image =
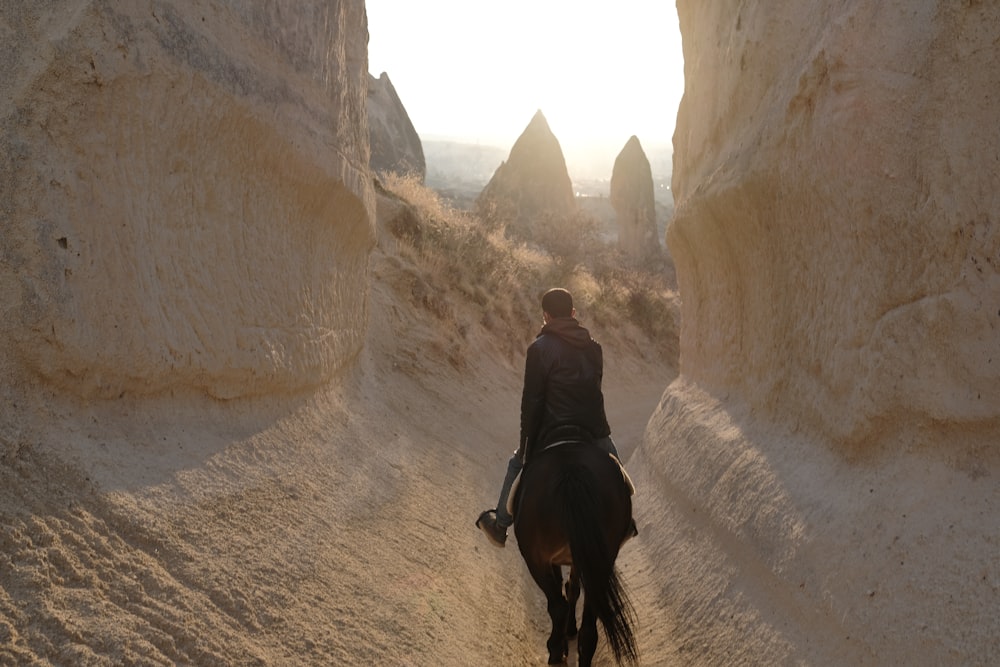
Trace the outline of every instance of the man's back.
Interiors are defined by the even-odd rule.
[[[603,364],[602,348],[574,318],[556,318],[549,322],[528,349],[526,361],[525,382],[522,397],[522,440],[527,442],[530,448],[537,444],[546,445],[562,427],[577,427],[583,429],[586,436],[596,439],[608,436],[610,432],[606,417],[601,387]]]

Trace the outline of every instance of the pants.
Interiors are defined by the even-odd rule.
[[[523,467],[520,451],[516,451],[508,462],[507,470],[502,484],[500,494],[496,508],[497,525],[504,528],[509,527],[513,522],[513,516],[507,512],[508,497],[514,481]],[[596,445],[606,452],[620,459],[615,445],[611,437],[607,436],[594,441]]]

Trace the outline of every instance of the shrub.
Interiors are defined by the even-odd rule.
[[[426,283],[443,294],[452,293],[487,309],[481,321],[488,330],[515,339],[518,350],[537,330],[539,296],[551,286],[565,286],[573,292],[580,316],[613,326],[624,317],[646,336],[655,347],[676,357],[677,303],[662,267],[629,269],[617,246],[600,241],[597,221],[582,212],[571,216],[542,216],[528,229],[510,224],[496,213],[488,220],[472,212],[452,208],[416,178],[385,174],[382,181],[386,191],[406,204],[387,227],[401,241],[408,244],[419,259]]]

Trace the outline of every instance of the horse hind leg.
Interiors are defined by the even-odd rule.
[[[563,594],[563,585],[561,567],[546,565],[529,568],[533,578],[546,596],[548,613],[552,623],[552,629],[546,644],[549,653],[548,664],[560,664],[565,662],[568,652],[568,641],[566,633],[569,611],[569,605]]]
[[[578,654],[578,663],[579,667],[591,667],[594,654],[595,654],[598,641],[597,618],[595,614],[586,603],[586,597],[585,597],[582,617],[581,621],[577,646]]]
[[[576,610],[581,588],[579,576],[576,570],[571,566],[568,578],[565,583],[565,593],[569,610],[566,627],[567,638],[572,639],[577,636],[578,630],[576,619]]]

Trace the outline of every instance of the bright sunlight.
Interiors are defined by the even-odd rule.
[[[632,134],[637,135],[644,147],[669,147],[683,87],[683,62],[675,6],[667,0],[630,0],[616,4],[591,0],[512,0],[502,3],[471,2],[467,0],[370,0],[366,3],[369,23],[369,71],[376,77],[386,71],[422,139],[448,139],[510,147],[539,108],[568,156],[593,149],[609,155],[611,161]]]

